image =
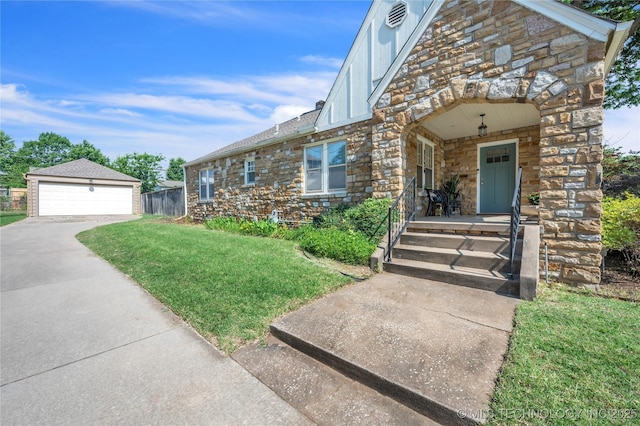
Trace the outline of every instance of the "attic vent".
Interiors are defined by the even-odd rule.
[[[393,6],[388,14],[386,19],[386,23],[389,27],[393,28],[399,26],[404,20],[407,14],[407,4],[403,2],[398,2]]]

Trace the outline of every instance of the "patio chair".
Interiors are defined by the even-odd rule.
[[[426,215],[431,216],[432,214],[437,215],[436,212],[441,212],[440,215],[450,216],[451,211],[451,207],[447,193],[443,190],[432,190],[426,189],[428,198],[428,203]]]

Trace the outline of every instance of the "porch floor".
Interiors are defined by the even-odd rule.
[[[504,224],[510,224],[510,214],[498,214],[496,215],[468,215],[444,216],[417,216],[415,221],[422,222],[453,223],[465,223],[474,224],[481,223]],[[538,223],[538,216],[529,216],[521,214],[521,223],[526,223],[530,224],[534,223]]]

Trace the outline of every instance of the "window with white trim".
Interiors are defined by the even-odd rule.
[[[305,148],[305,193],[325,193],[346,190],[346,141],[337,141],[339,142],[326,143]]]
[[[423,189],[434,189],[434,144],[425,139],[418,139],[417,144],[417,187]]]
[[[244,181],[245,185],[255,184],[255,158],[247,158],[244,162]]]
[[[209,201],[213,199],[214,195],[214,169],[212,168],[200,170],[199,175],[199,201]]]

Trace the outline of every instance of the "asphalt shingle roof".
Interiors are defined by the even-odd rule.
[[[101,165],[86,159],[80,159],[41,169],[37,169],[26,174],[29,176],[44,176],[67,177],[95,179],[99,179],[125,181],[139,182],[140,180]]]
[[[224,157],[228,153],[246,148],[248,150],[257,145],[268,141],[272,139],[280,139],[287,136],[295,136],[299,130],[315,124],[317,118],[322,109],[317,109],[301,115],[250,137],[233,143],[187,163],[185,163],[186,166],[196,164],[205,161]]]

